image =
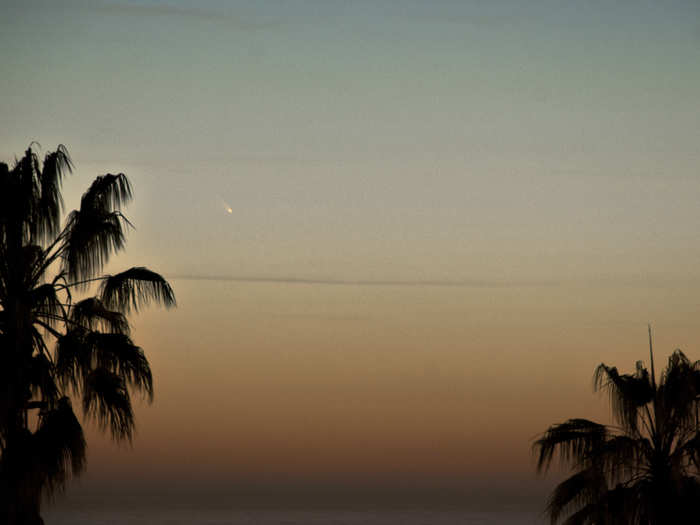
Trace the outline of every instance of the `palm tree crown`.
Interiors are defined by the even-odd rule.
[[[152,375],[144,352],[131,340],[128,312],[152,301],[171,307],[176,303],[173,291],[163,276],[139,266],[114,275],[100,275],[110,256],[125,246],[125,230],[130,224],[120,210],[131,198],[131,185],[124,174],[98,176],[81,198],[80,207],[69,214],[62,228],[60,220],[63,209],[61,186],[63,176],[72,171],[71,159],[63,145],[45,155],[42,166],[31,146],[11,168],[0,162],[0,523],[42,523],[38,513],[41,496],[64,487],[69,478],[84,470],[86,446],[81,424],[74,412],[71,396],[80,401],[85,418],[94,421],[117,440],[131,440],[135,426],[129,390],[142,393],[150,400],[153,395]],[[78,300],[89,291],[92,284],[97,286],[96,295]]]
[[[576,472],[556,487],[550,497],[546,511],[552,523],[579,524],[635,524],[644,525],[697,523],[696,507],[700,497],[699,469],[700,441],[698,414],[700,399],[700,361],[692,363],[679,349],[670,356],[666,367],[657,383],[652,363],[651,374],[639,361],[633,374],[620,374],[616,368],[600,364],[594,374],[594,388],[608,391],[616,425],[604,425],[584,419],[573,419],[551,426],[534,444],[539,471],[547,470],[556,456]]]

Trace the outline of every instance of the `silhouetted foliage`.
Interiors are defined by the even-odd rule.
[[[700,399],[700,361],[692,362],[678,349],[671,356],[657,384],[653,366],[651,347],[651,374],[639,361],[633,374],[620,374],[616,368],[602,364],[597,367],[594,376],[595,389],[608,391],[616,426],[604,425],[583,419],[573,419],[550,427],[533,445],[538,457],[538,471],[547,470],[556,456],[576,473],[558,485],[550,497],[546,511],[552,523],[579,524],[627,524],[642,525],[685,524],[698,523],[697,504],[700,499],[699,461],[700,457],[700,436],[698,418]]]
[[[64,488],[68,480],[84,471],[86,447],[82,426],[74,411],[71,396],[80,400],[85,419],[94,420],[116,440],[131,440],[135,424],[129,390],[140,391],[152,400],[153,383],[149,364],[143,352],[130,338],[128,312],[152,301],[169,307],[176,304],[172,288],[162,276],[139,266],[115,275],[99,275],[112,254],[124,248],[127,222],[120,209],[130,200],[133,192],[125,174],[98,176],[82,197],[79,209],[72,211],[61,229],[60,218],[63,208],[61,181],[72,169],[71,159],[63,145],[46,155],[42,165],[31,146],[12,167],[0,162],[0,523],[21,524],[42,524],[39,513],[42,496]],[[76,300],[75,296],[99,284],[96,296]]]

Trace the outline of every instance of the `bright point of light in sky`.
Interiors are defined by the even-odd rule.
[[[223,198],[219,197],[218,198],[219,204],[227,214],[233,214],[233,210],[229,203],[224,200]]]

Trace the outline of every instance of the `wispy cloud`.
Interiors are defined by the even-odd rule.
[[[375,280],[359,279],[325,278],[254,276],[201,275],[189,274],[168,275],[168,279],[177,280],[208,281],[261,283],[295,284],[302,285],[358,286],[401,287],[456,287],[479,288],[504,288],[527,287],[545,287],[558,286],[560,282],[554,281],[502,281],[480,280]]]

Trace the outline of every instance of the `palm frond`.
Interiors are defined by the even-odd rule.
[[[169,308],[176,305],[175,294],[168,282],[160,275],[143,267],[134,267],[121,273],[107,276],[102,282],[100,290],[101,299],[107,307],[128,313],[132,308],[137,311],[140,307],[149,304],[152,300]]]
[[[648,372],[643,367],[641,362],[637,362],[636,374],[620,374],[616,367],[609,367],[604,364],[598,366],[594,374],[594,390],[604,389],[608,392],[614,417],[622,426],[636,433],[638,423],[639,409],[651,401],[654,395],[654,389],[651,384]]]
[[[129,224],[120,211],[96,211],[90,209],[86,210],[82,209],[72,211],[69,217],[65,231],[65,243],[61,250],[61,255],[63,259],[63,269],[71,281],[77,281],[90,279],[99,273],[107,262],[112,254],[124,248],[126,238],[124,230],[124,224]]]
[[[32,226],[32,236],[43,242],[53,237],[58,233],[60,226],[60,215],[63,209],[63,201],[61,193],[61,185],[64,174],[72,172],[73,165],[67,150],[64,145],[59,145],[55,151],[47,153],[44,159],[42,171],[39,175],[40,196],[38,201]]]
[[[30,362],[29,373],[29,383],[33,395],[42,399],[51,401],[57,399],[59,394],[59,390],[54,378],[54,368],[53,364],[44,353],[40,353],[33,356]]]
[[[75,303],[70,310],[70,318],[73,323],[91,331],[97,329],[107,332],[123,334],[129,334],[130,329],[128,321],[125,315],[121,312],[108,309],[100,299],[96,297],[91,297]]]
[[[604,473],[609,483],[613,484],[636,475],[640,472],[641,468],[653,455],[653,446],[649,439],[641,437],[635,438],[623,434],[621,435],[611,435],[597,447],[590,452],[590,461]]]
[[[5,249],[6,251],[5,241],[7,237],[7,231],[10,221],[10,215],[11,205],[13,198],[12,192],[13,182],[9,166],[5,163],[0,162],[0,242],[0,257],[0,262],[5,263]],[[0,270],[5,269],[5,264],[3,264]]]
[[[639,506],[639,494],[636,486],[629,487],[618,485],[612,489],[608,489],[603,486],[595,494],[591,494],[591,499],[569,515],[561,524],[566,525],[596,525],[631,524],[639,525],[649,523],[643,519],[640,519]],[[561,513],[555,517],[550,514],[551,524],[558,523]],[[571,511],[572,507],[566,510]]]
[[[114,439],[119,440],[131,440],[134,426],[134,416],[129,395],[124,380],[117,374],[105,368],[96,368],[89,373],[84,382],[83,391],[83,408],[86,416],[97,421],[102,430],[109,429]]]
[[[34,288],[29,295],[29,302],[33,311],[37,317],[43,320],[50,325],[54,325],[57,317],[62,316],[63,310],[61,301],[56,292],[56,288],[51,284],[46,283]]]
[[[26,244],[22,246],[21,255],[23,267],[24,281],[29,286],[34,284],[32,277],[32,269],[41,264],[44,256],[44,252],[41,246],[36,244]]]
[[[123,379],[125,383],[144,393],[152,401],[153,393],[153,380],[149,364],[142,349],[134,344],[126,334],[92,332],[88,337],[93,346],[96,366],[109,370]]]
[[[40,196],[40,186],[39,182],[40,170],[38,158],[30,146],[22,158],[17,160],[12,168],[4,177],[2,191],[3,195],[0,225],[4,245],[8,240],[11,248],[17,248],[29,240],[30,236],[37,213]]]
[[[58,338],[55,353],[55,368],[58,381],[65,387],[70,386],[77,393],[84,383],[85,378],[89,373],[92,368],[93,352],[93,348],[88,339],[88,330],[78,327],[71,327],[63,336]]]
[[[122,206],[128,203],[132,197],[132,191],[130,183],[128,179],[122,172],[118,174],[108,174],[96,177],[89,189],[82,195],[80,209],[97,213],[98,215],[120,210]]]
[[[593,504],[597,502],[603,492],[607,490],[606,480],[599,470],[594,467],[590,467],[579,471],[559,484],[555,489],[550,497],[545,511],[553,524],[558,522],[563,514],[574,514],[583,509],[588,508]]]
[[[583,507],[569,516],[563,523],[563,525],[598,525],[599,523],[597,520],[599,513],[597,506],[593,504],[590,504]],[[558,521],[552,520],[551,523],[553,525]]]
[[[128,385],[145,394],[151,401],[153,396],[153,380],[149,364],[142,349],[134,344],[127,334],[119,333],[103,333],[96,331],[88,331],[79,327],[75,327],[58,340],[56,351],[56,374],[62,384],[72,386],[76,392],[85,387],[88,376],[97,368],[104,369],[116,375]]]
[[[563,423],[551,426],[533,445],[533,450],[538,454],[537,467],[538,471],[543,471],[548,469],[557,453],[562,462],[577,465],[581,465],[590,459],[591,451],[599,447],[610,434],[606,426],[584,419],[571,419]]]
[[[61,250],[64,261],[64,268],[69,278],[74,281],[89,279],[99,273],[112,254],[122,249],[125,243],[124,227],[130,224],[119,210],[131,199],[131,185],[124,174],[113,175],[107,174],[96,178],[90,187],[82,196],[80,208],[71,212],[63,233],[65,243]]]
[[[86,461],[86,442],[81,425],[73,411],[70,401],[67,397],[62,397],[53,408],[42,414],[35,436],[38,447],[38,452],[45,480],[45,486],[49,493],[55,490],[64,488],[66,482],[71,475],[76,476],[83,472]]]
[[[30,146],[25,152],[25,154],[17,163],[14,170],[17,180],[17,193],[15,197],[22,200],[14,202],[13,209],[20,214],[17,218],[20,219],[25,227],[29,225],[35,216],[39,198],[40,198],[40,187],[39,183],[40,171],[39,158]]]
[[[698,400],[700,396],[700,373],[680,350],[675,350],[669,358],[668,367],[664,370],[660,383],[658,401],[663,409],[668,428],[674,429],[693,423],[697,414]]]

